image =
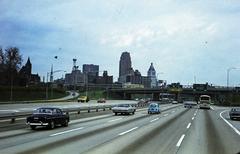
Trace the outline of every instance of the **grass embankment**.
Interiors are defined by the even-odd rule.
[[[46,88],[44,87],[13,87],[12,94],[12,101],[24,101],[41,100],[45,100],[46,98]],[[5,102],[10,101],[11,92],[11,88],[9,87],[0,87],[0,102]],[[53,99],[65,97],[67,94],[64,90],[58,89],[53,89],[52,93],[50,88],[48,91],[48,99]]]

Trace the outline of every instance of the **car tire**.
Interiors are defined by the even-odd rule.
[[[52,122],[49,122],[49,124],[48,128],[50,129],[54,129],[55,128],[55,124],[54,121],[50,121]]]
[[[133,116],[135,113],[136,112],[132,112]]]
[[[36,129],[36,126],[32,125],[30,125],[31,129],[34,130]]]
[[[115,112],[115,116],[116,115],[119,113]]]
[[[65,121],[63,125],[65,127],[67,127],[69,122],[68,119],[65,119]]]
[[[150,114],[149,110],[148,113],[149,114]]]

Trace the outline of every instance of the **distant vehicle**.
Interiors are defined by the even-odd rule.
[[[174,96],[176,95],[166,93],[162,93],[158,96],[160,97],[160,101],[163,103],[172,103],[173,99],[174,101]]]
[[[49,129],[53,129],[56,125],[68,126],[69,120],[69,115],[64,113],[61,109],[53,107],[42,107],[44,108],[39,108],[35,110],[31,116],[27,117],[26,122],[26,124],[30,126],[32,130],[36,129],[37,126],[45,126],[49,128]]]
[[[197,103],[196,103],[192,101],[185,101],[183,104],[185,108],[194,108],[192,107],[197,106]]]
[[[229,115],[231,120],[236,119],[240,119],[240,107],[235,107],[233,108],[229,111]]]
[[[148,114],[152,114],[155,113],[160,114],[161,113],[160,109],[160,105],[157,103],[150,103],[149,107],[148,108]]]
[[[178,104],[178,102],[176,101],[172,101],[172,104]]]
[[[74,91],[72,94],[72,96],[75,96],[76,95]]]
[[[97,103],[106,103],[106,102],[105,98],[101,98],[97,100]]]
[[[201,95],[199,99],[199,108],[202,109],[210,109],[211,99],[211,97],[207,95]]]
[[[89,97],[87,96],[81,96],[78,98],[78,102],[88,102],[89,101]]]
[[[130,114],[130,113],[134,114],[136,110],[136,107],[132,106],[134,105],[126,104],[120,104],[112,108],[113,114],[114,112],[116,116],[118,113],[125,114]]]

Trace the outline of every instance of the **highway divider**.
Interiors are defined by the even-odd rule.
[[[58,107],[61,108],[66,114],[75,113],[79,114],[84,111],[89,113],[94,111],[97,112],[101,111],[110,110],[114,107],[118,105],[119,104],[110,105],[106,105],[100,104],[102,105],[93,106],[75,107],[62,107],[64,108]],[[4,120],[5,121],[10,120],[11,123],[14,123],[16,119],[21,118],[23,118],[32,115],[33,111],[25,111],[21,112],[19,111],[15,111],[13,112],[0,115],[0,120]],[[129,103],[131,104],[137,108],[143,108],[148,106],[148,103]]]

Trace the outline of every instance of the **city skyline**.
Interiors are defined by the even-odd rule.
[[[78,65],[89,64],[98,64],[101,70],[107,70],[109,74],[114,75],[114,81],[116,81],[119,73],[118,66],[119,58],[122,52],[127,51],[131,53],[132,57],[132,64],[133,68],[138,69],[145,77],[150,63],[153,62],[156,72],[164,72],[159,75],[159,79],[163,79],[169,82],[179,82],[183,84],[191,84],[195,82],[200,83],[211,83],[217,85],[226,85],[227,75],[227,69],[231,67],[240,67],[239,61],[240,35],[240,20],[238,20],[240,13],[240,2],[236,1],[220,1],[214,0],[210,2],[206,0],[197,2],[188,0],[178,2],[170,0],[156,1],[111,1],[99,2],[94,0],[85,2],[72,0],[67,2],[61,1],[56,2],[46,1],[14,1],[1,0],[0,5],[1,10],[0,21],[1,26],[0,33],[0,45],[3,49],[9,46],[15,46],[19,48],[24,59],[23,63],[27,62],[27,57],[30,57],[33,64],[32,73],[38,73],[41,77],[46,76],[47,72],[50,72],[52,63],[54,70],[64,70],[71,72],[73,58],[78,59]],[[240,70],[231,70],[229,85],[239,86],[240,82]],[[54,75],[61,78],[62,73]],[[57,60],[53,56],[58,56]]]

